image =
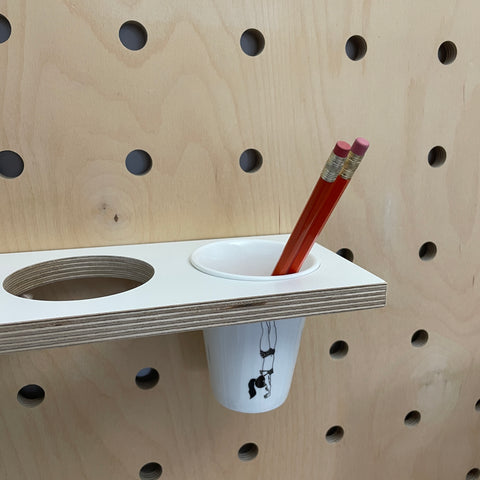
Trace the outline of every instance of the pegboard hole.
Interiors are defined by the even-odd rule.
[[[331,357],[334,359],[341,359],[345,357],[347,355],[349,348],[348,344],[344,341],[343,340],[339,340],[339,341],[334,342],[330,348],[329,352]]]
[[[354,61],[362,60],[360,59],[364,58],[367,52],[367,44],[366,40],[362,37],[358,35],[354,35],[347,40],[345,48],[347,57]]]
[[[0,43],[2,43],[6,42],[9,38],[11,34],[11,25],[8,19],[4,16],[0,14]]]
[[[263,163],[263,158],[260,152],[254,149],[246,149],[241,155],[239,161],[240,166],[243,171],[247,173],[253,173],[259,170]]]
[[[161,465],[155,462],[151,462],[146,464],[140,469],[139,474],[139,478],[142,480],[155,480],[159,478],[162,474],[163,470]]]
[[[476,468],[473,468],[468,472],[466,476],[466,480],[479,480],[480,478],[480,469]]]
[[[428,156],[428,161],[429,165],[435,168],[442,166],[445,162],[447,156],[446,151],[443,147],[439,146],[435,146],[429,151]]]
[[[9,150],[5,150],[0,152],[0,176],[6,178],[15,178],[21,175],[24,169],[24,164],[23,160],[20,155],[15,152]]]
[[[419,411],[414,410],[410,412],[405,416],[404,423],[407,426],[415,426],[419,423],[421,419],[421,415]]]
[[[347,248],[341,248],[336,252],[337,254],[338,255],[350,261],[351,262],[353,262],[354,258],[354,254],[353,254],[352,250],[351,250]]]
[[[145,367],[140,370],[137,374],[135,378],[136,385],[141,389],[147,390],[152,388],[156,386],[159,380],[159,374],[157,370],[153,368],[149,367]]]
[[[426,261],[432,260],[436,255],[437,253],[437,248],[434,242],[426,242],[420,247],[419,252],[419,256],[421,260]]]
[[[146,45],[148,37],[147,31],[143,25],[136,21],[126,21],[120,28],[119,33],[119,37],[122,44],[129,50],[136,51],[142,49]]]
[[[457,47],[453,42],[449,41],[444,41],[438,49],[438,59],[442,64],[446,65],[450,64],[454,62],[457,56]]]
[[[259,30],[253,29],[248,29],[241,35],[240,42],[241,48],[244,53],[250,56],[256,56],[260,54],[264,50],[265,44],[265,39],[263,35]]]
[[[330,443],[336,443],[343,439],[344,433],[344,429],[340,426],[332,426],[327,432],[325,437],[327,442]]]
[[[152,159],[150,155],[144,150],[137,149],[130,152],[127,156],[125,162],[127,170],[131,173],[135,175],[143,175],[147,173],[151,170],[152,166]]]
[[[429,336],[427,331],[423,330],[418,330],[412,335],[411,342],[412,346],[417,347],[422,347],[427,344]]]
[[[35,407],[41,404],[45,397],[45,392],[43,388],[38,385],[34,384],[28,384],[23,387],[18,391],[17,395],[17,399],[20,404],[26,407],[31,408]]]
[[[480,399],[478,400],[477,401],[475,405],[475,410],[479,412],[480,412]]]
[[[239,448],[238,454],[238,458],[242,461],[250,461],[256,458],[258,454],[259,450],[258,446],[254,443],[247,443],[243,445]]]

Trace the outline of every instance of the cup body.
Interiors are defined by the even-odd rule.
[[[295,366],[305,319],[300,317],[287,319],[209,328],[204,330],[204,338],[207,355],[211,385],[216,399],[225,407],[242,413],[257,413],[269,411],[282,405],[288,396]]]

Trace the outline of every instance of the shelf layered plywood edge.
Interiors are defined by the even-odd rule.
[[[281,279],[269,282],[236,280],[221,278],[201,272],[192,266],[189,259],[192,253],[202,246],[221,239],[134,245],[18,253],[0,255],[0,273],[2,281],[0,292],[0,353],[80,344],[109,340],[131,338],[196,330],[217,326],[304,316],[309,316],[381,307],[385,305],[387,285],[385,281],[316,243],[310,253],[321,262],[318,269],[302,277]],[[113,276],[136,280],[143,284],[136,288],[117,294],[94,299],[63,301],[44,301],[25,298],[20,295],[40,282],[65,279],[65,275],[71,277]],[[285,243],[288,235],[270,235],[255,238]],[[42,266],[43,262],[48,262],[49,272]]]

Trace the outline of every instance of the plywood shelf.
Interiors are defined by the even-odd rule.
[[[198,240],[150,244],[5,254],[0,256],[0,271],[3,287],[0,292],[2,311],[0,322],[0,352],[7,352],[86,343],[123,338],[131,338],[201,329],[215,326],[339,312],[380,307],[386,304],[386,283],[381,279],[319,245],[313,246],[312,255],[321,263],[318,269],[301,277],[280,279],[271,282],[225,279],[203,273],[192,266],[189,260],[192,253],[213,240]],[[85,300],[59,301],[48,301],[25,298],[22,294],[29,289],[46,282],[78,276],[90,276],[120,276],[143,283],[139,287],[114,295]],[[256,238],[285,242],[287,235],[274,235]]]

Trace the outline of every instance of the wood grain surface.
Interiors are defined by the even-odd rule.
[[[474,408],[480,397],[479,240],[480,54],[478,46],[478,3],[474,1],[286,0],[168,2],[144,1],[0,0],[0,11],[12,24],[11,38],[0,45],[0,151],[13,150],[22,156],[26,168],[18,178],[0,178],[0,252],[8,252],[290,232],[336,139],[369,138],[372,146],[319,241],[332,250],[350,248],[355,262],[389,282],[388,307],[372,311],[337,314],[308,319],[290,397],[276,412],[250,416],[227,411],[217,404],[210,391],[201,333],[191,333],[4,355],[0,356],[0,477],[7,479],[158,479],[139,470],[152,461],[163,467],[162,479],[342,478],[412,480],[474,480],[480,477],[480,412]],[[119,27],[129,19],[141,23],[149,34],[146,46],[137,52],[126,49],[118,38]],[[241,51],[240,37],[249,27],[261,31],[266,41],[263,53],[252,58]],[[152,170],[139,177],[124,167],[127,153],[142,148],[152,156]],[[17,400],[17,392],[28,383],[43,387],[46,399],[30,409]],[[238,164],[241,153],[250,147],[262,153],[263,165],[256,173],[245,173]],[[366,39],[367,55],[355,62],[346,55],[345,44],[353,34]],[[135,375],[144,367],[156,368],[160,375],[158,385],[146,390],[135,385]],[[449,65],[440,63],[437,50],[445,40],[455,43],[457,56]],[[437,145],[446,149],[446,161],[436,168],[428,164],[429,151]],[[237,450],[250,441],[258,446],[258,456],[250,461],[240,461]],[[348,354],[333,359],[328,351],[338,339],[348,343]],[[419,256],[425,241],[436,244],[436,256]],[[421,329],[429,334],[425,345],[414,336]]]

